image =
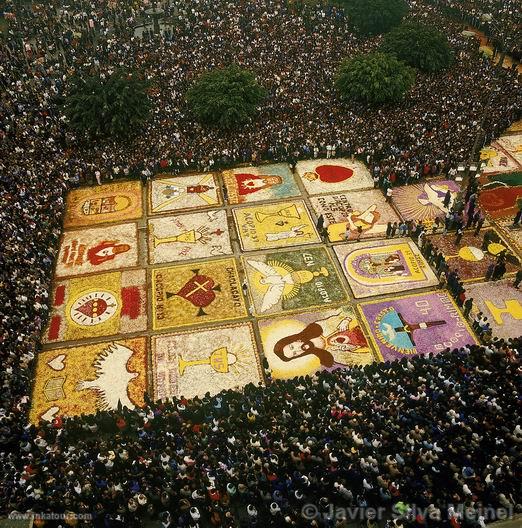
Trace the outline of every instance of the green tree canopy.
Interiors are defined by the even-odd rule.
[[[372,36],[386,32],[399,24],[408,11],[408,5],[405,0],[340,0],[349,18],[359,33],[365,36]]]
[[[380,52],[365,54],[361,54],[343,61],[338,70],[335,82],[336,87],[344,99],[353,100],[375,105],[395,102],[401,100],[414,83],[415,79],[415,71],[392,55]]]
[[[146,91],[148,87],[147,83],[123,71],[118,71],[103,79],[100,75],[84,77],[80,76],[73,78],[64,101],[64,111],[71,128],[92,138],[99,137],[125,137],[143,125],[150,112],[151,104]]]
[[[413,21],[408,21],[395,28],[384,36],[382,47],[383,52],[394,53],[401,60],[412,66],[427,72],[434,72],[442,70],[448,67],[451,63],[453,59],[453,54],[447,39],[445,35],[436,29]]]
[[[186,98],[195,116],[201,123],[226,129],[234,128],[248,121],[255,113],[258,106],[267,94],[264,88],[258,84],[253,73],[247,70],[242,69],[235,64],[225,68],[213,70],[202,74],[188,90]]]

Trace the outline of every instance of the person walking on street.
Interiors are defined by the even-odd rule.
[[[457,215],[455,211],[452,210],[450,213],[449,220],[449,225],[448,230],[450,231],[454,229],[455,229],[455,224]]]
[[[495,270],[495,263],[490,263],[487,269],[485,276],[485,280],[488,281],[492,279],[493,274]]]
[[[479,332],[481,335],[490,331],[490,326],[486,316],[482,317],[479,323]]]
[[[426,259],[426,260],[430,261],[432,253],[433,246],[429,239],[428,239],[423,247],[422,252],[422,253]]]
[[[443,260],[444,256],[442,252],[438,252],[435,259],[434,263],[437,270],[437,272],[440,268],[441,262]]]
[[[472,223],[475,211],[476,195],[474,192],[469,198],[467,202],[467,222],[466,226],[469,227]]]
[[[519,225],[522,219],[522,203],[519,207],[519,209],[514,218],[513,222],[513,226],[515,227]]]
[[[443,202],[443,206],[447,209],[450,203],[451,199],[451,191],[448,189],[445,194]]]
[[[464,312],[463,312],[465,317],[468,318],[472,308],[473,303],[473,299],[471,298],[467,298],[464,302]]]
[[[483,241],[481,246],[481,250],[483,251],[487,251],[487,249],[491,241],[491,232],[492,231],[488,230],[484,233]]]
[[[317,220],[316,226],[317,230],[321,236],[323,235],[324,225],[324,217],[321,213]]]
[[[344,235],[344,240],[349,241],[352,233],[352,231],[349,223],[347,223]]]
[[[425,235],[425,231],[423,230],[421,230],[418,236],[418,245],[421,250],[422,248],[424,243]]]
[[[501,260],[501,261],[497,263],[493,272],[493,273],[492,277],[494,281],[502,279],[506,271],[506,265],[504,260]]]
[[[475,237],[479,235],[480,230],[482,227],[484,223],[485,219],[484,215],[480,215],[477,220],[475,229],[474,234]]]
[[[462,227],[459,227],[457,230],[455,240],[455,246],[459,246],[460,243],[463,236],[463,231]]]
[[[513,286],[518,289],[520,284],[522,281],[522,268],[518,270],[515,276],[514,283],[513,281]]]
[[[478,312],[478,313],[475,317],[472,323],[472,327],[477,333],[480,327],[480,323],[482,320],[483,314],[482,312]]]
[[[465,292],[463,288],[458,294],[456,298],[456,302],[459,307],[462,308],[466,299]]]
[[[443,234],[447,234],[451,226],[452,218],[452,216],[450,212],[447,212],[444,219],[444,227]]]

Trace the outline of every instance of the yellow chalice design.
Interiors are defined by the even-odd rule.
[[[165,237],[159,237],[154,234],[154,228],[153,224],[150,224],[150,231],[153,235],[153,247],[155,248],[162,244],[173,243],[178,242],[188,244],[193,244],[197,243],[206,244],[211,240],[211,234],[209,228],[205,226],[201,226],[197,229],[190,229],[176,235]]]
[[[178,365],[179,375],[183,376],[187,367],[199,365],[209,365],[213,368],[215,372],[224,374],[228,373],[230,369],[229,367],[237,362],[237,356],[229,352],[226,347],[222,347],[213,351],[211,355],[207,359],[186,361],[180,355]]]
[[[256,220],[260,223],[264,222],[267,218],[274,217],[291,218],[300,220],[301,216],[297,207],[294,203],[291,205],[286,207],[279,210],[274,213],[270,213],[256,212],[255,214]]]

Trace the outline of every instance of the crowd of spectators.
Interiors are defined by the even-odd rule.
[[[354,35],[341,9],[311,2],[198,0],[163,3],[169,22],[162,34],[140,38],[133,27],[142,19],[144,3],[106,0],[50,0],[44,4],[5,1],[9,28],[0,45],[0,221],[2,226],[0,253],[0,503],[8,510],[70,509],[95,513],[98,520],[123,515],[127,527],[144,512],[171,511],[173,527],[183,499],[205,512],[209,506],[226,519],[226,500],[242,497],[260,512],[271,502],[280,504],[271,521],[275,527],[304,497],[335,493],[356,502],[390,501],[388,494],[417,502],[417,485],[425,504],[445,499],[441,475],[457,484],[462,477],[475,503],[514,505],[514,476],[520,474],[511,457],[520,433],[508,427],[513,416],[512,392],[517,360],[514,346],[499,342],[486,353],[448,355],[432,362],[422,359],[300,380],[274,384],[265,391],[250,386],[244,394],[232,393],[210,400],[153,404],[139,413],[123,412],[124,429],[114,436],[114,415],[68,420],[66,427],[60,424],[25,427],[32,366],[48,311],[48,296],[66,192],[76,182],[131,176],[150,176],[161,167],[175,172],[190,168],[208,170],[240,162],[267,160],[287,161],[321,155],[333,146],[337,156],[356,155],[398,175],[398,182],[450,170],[469,156],[480,123],[488,141],[520,116],[521,98],[516,71],[498,70],[477,55],[477,43],[461,35],[461,26],[441,16],[435,6],[413,1],[410,15],[445,30],[455,51],[456,63],[448,72],[418,76],[415,87],[398,107],[376,109],[338,102],[332,81],[341,58],[377,47],[380,39],[362,40]],[[78,72],[108,74],[120,67],[135,69],[151,81],[154,112],[146,127],[124,144],[109,140],[93,146],[68,130],[60,105],[71,76]],[[234,61],[253,70],[270,95],[255,120],[236,133],[204,129],[192,120],[182,95],[200,72]],[[461,455],[469,452],[474,476],[459,476]],[[401,428],[412,426],[413,447],[400,450]],[[436,470],[421,477],[417,470],[433,457]],[[419,405],[429,396],[442,404],[436,409]],[[470,401],[483,391],[483,405],[470,409]],[[425,388],[419,381],[415,368],[426,372]],[[397,394],[383,403],[381,394],[391,394],[393,383]],[[456,360],[469,367],[469,372],[455,370]],[[218,489],[217,502],[208,493],[208,486]],[[281,408],[281,401],[289,408],[273,415],[268,410]],[[98,430],[112,433],[98,438],[89,434]],[[255,418],[245,429],[245,411]],[[445,445],[444,457],[431,445]],[[476,425],[484,419],[490,435]],[[370,408],[375,422],[365,420]],[[463,487],[455,500],[468,495]],[[439,387],[441,376],[450,382]]]
[[[124,2],[71,2],[62,7],[60,0],[51,0],[45,10],[32,11],[10,30],[13,34],[4,53],[12,55],[3,74],[9,100],[15,105],[23,94],[36,96],[47,111],[58,141],[67,151],[68,170],[93,182],[96,169],[104,179],[117,175],[153,172],[160,166],[176,171],[191,167],[207,169],[239,162],[264,159],[286,160],[313,156],[315,147],[323,154],[327,146],[336,146],[336,155],[354,154],[377,157],[408,171],[443,163],[447,169],[469,157],[479,125],[484,117],[486,141],[497,136],[519,116],[521,96],[515,72],[496,70],[488,60],[477,60],[478,41],[461,35],[461,25],[440,16],[434,7],[420,2],[413,3],[410,16],[446,30],[456,55],[456,64],[449,72],[430,75],[419,74],[415,86],[400,106],[374,110],[358,104],[340,104],[332,82],[342,58],[377,47],[380,39],[357,39],[341,10],[307,2],[297,3],[262,0],[234,3],[224,0],[212,1],[178,2],[165,6],[167,19],[173,22],[159,35],[140,39],[133,33],[143,11]],[[154,112],[147,126],[133,140],[122,145],[111,141],[91,146],[67,131],[56,102],[65,91],[69,77],[75,72],[108,74],[116,68],[136,69],[150,81]],[[185,91],[201,72],[234,62],[252,70],[270,93],[255,120],[238,131],[225,132],[205,129],[194,122],[184,100]],[[21,83],[12,95],[14,81]],[[89,20],[95,28],[89,31]]]
[[[153,402],[137,412],[123,410],[25,428],[20,444],[20,460],[8,460],[9,477],[3,480],[2,489],[9,510],[87,514],[89,526],[139,526],[142,518],[161,518],[165,527],[214,526],[313,527],[346,526],[339,508],[351,508],[357,524],[374,525],[363,516],[371,507],[398,514],[394,526],[437,527],[479,527],[490,521],[520,511],[520,452],[522,432],[519,422],[520,402],[517,396],[521,340],[495,340],[488,346],[474,345],[428,357],[421,356],[288,380],[274,380],[266,387],[246,386],[243,392],[228,391],[212,397]]]
[[[480,29],[502,50],[504,44],[505,50],[516,57],[519,61],[522,57],[521,33],[522,29],[522,11],[518,0],[430,0],[431,3],[443,9],[448,13]]]

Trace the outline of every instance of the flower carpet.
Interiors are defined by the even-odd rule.
[[[283,202],[234,208],[233,213],[242,248],[245,251],[253,251],[263,249],[287,247],[287,246],[315,244],[321,241],[308,210],[303,201],[298,200],[289,202]]]
[[[233,204],[238,204],[268,200],[276,200],[298,196],[301,194],[294,177],[288,165],[280,164],[264,165],[260,167],[251,167],[233,169],[225,171],[221,175],[227,191],[228,203]]]
[[[373,181],[367,168],[361,161],[337,158],[335,159],[319,159],[303,161],[299,161],[296,166],[296,172],[308,194],[313,195],[346,191],[365,189],[373,187]]]
[[[64,232],[61,243],[55,271],[56,277],[66,277],[134,267],[138,265],[138,240],[136,223],[116,224],[110,228],[98,228],[82,229]]]
[[[400,186],[393,189],[393,203],[404,220],[412,220],[426,222],[432,222],[437,217],[441,218],[448,212],[457,196],[460,187],[455,181],[442,179],[433,179],[416,184]],[[448,190],[450,191],[450,200],[445,205],[445,198]]]
[[[438,284],[438,280],[419,250],[412,240],[407,238],[337,245],[333,247],[355,298],[367,297],[379,294],[394,293]]]
[[[68,194],[66,212],[64,219],[64,227],[68,228],[97,225],[98,224],[119,222],[137,219],[143,215],[142,200],[142,188],[140,182],[118,182],[95,187],[90,187],[73,190]]]
[[[487,318],[494,335],[506,339],[518,337],[522,326],[522,291],[513,287],[513,280],[503,280],[505,281],[483,283],[470,285],[467,290],[468,294],[473,300],[473,314],[480,312]]]
[[[345,305],[335,309],[308,313],[290,314],[286,316],[259,321],[259,325],[264,352],[275,379],[287,379],[292,377],[312,374],[318,370],[327,370],[374,362],[374,357],[368,340],[365,336],[355,310],[352,306]]]
[[[152,264],[191,260],[201,258],[228,255],[232,253],[226,212],[222,210],[211,210],[204,212],[154,218],[148,221],[148,236],[149,262]]]
[[[222,200],[218,183],[215,176],[211,173],[202,174],[178,177],[171,176],[166,173],[151,181],[149,192],[149,210],[150,214],[158,214],[167,213],[173,211],[186,211],[198,209],[211,208],[222,204]]]
[[[468,344],[476,343],[476,339],[468,324],[451,297],[446,291],[436,291],[422,294],[399,296],[387,299],[363,303],[358,307],[366,322],[370,337],[380,357],[385,361],[400,359],[405,356],[419,354],[439,353],[448,348],[458,348]]]
[[[475,342],[475,337],[463,315],[445,289],[438,289],[437,277],[411,238],[385,238],[387,224],[415,218],[428,224],[445,213],[457,197],[458,185],[450,180],[432,179],[420,184],[394,188],[392,203],[387,203],[362,162],[345,159],[319,159],[298,163],[293,173],[287,163],[240,167],[217,173],[160,175],[143,187],[139,181],[121,182],[70,191],[60,245],[56,250],[55,276],[50,295],[50,314],[42,336],[43,348],[37,358],[30,417],[33,422],[112,409],[143,406],[145,392],[155,399],[198,396],[265,382],[261,358],[265,357],[273,378],[282,379],[336,368],[441,351]],[[453,235],[425,237],[445,253],[450,267],[457,267],[465,280],[482,281],[488,265],[504,247],[508,252],[508,274],[516,270],[520,238],[506,215],[496,238],[481,250],[484,228],[477,238],[468,230],[457,248]],[[474,301],[472,315],[482,310],[499,336],[512,337],[520,326],[522,301],[510,275],[502,282],[469,285]],[[484,192],[519,185],[516,174],[487,173]],[[318,216],[324,217],[324,229],[318,229]]]
[[[376,189],[357,191],[327,195],[315,196],[311,197],[310,201],[317,216],[323,215],[328,236],[331,242],[356,240],[359,236],[362,239],[373,238],[381,238],[385,236],[388,222],[392,223],[401,221],[392,207],[387,203],[381,191]]]
[[[152,326],[154,330],[172,328],[219,321],[226,321],[245,317],[247,313],[241,290],[239,275],[235,259],[227,259],[206,261],[196,265],[190,264],[152,269]]]
[[[248,322],[208,328],[197,331],[154,336],[152,339],[153,363],[154,399],[162,399],[183,396],[189,398],[208,392],[213,395],[223,390],[240,388],[249,383],[257,384],[262,378],[252,324]]]
[[[519,264],[518,257],[512,253],[510,248],[494,228],[482,229],[476,236],[473,231],[465,231],[459,243],[456,244],[455,234],[438,234],[427,237],[430,241],[444,256],[450,270],[457,271],[463,281],[481,280],[485,278],[488,268],[496,262],[497,256],[505,250],[507,256],[506,261],[506,274],[515,272]]]
[[[115,410],[119,403],[129,408],[144,405],[143,397],[147,387],[147,348],[145,336],[131,339],[120,339],[107,342],[47,350],[40,353],[38,357],[30,418],[34,422],[42,418],[49,420],[61,415],[71,416],[92,413],[98,410]]]

